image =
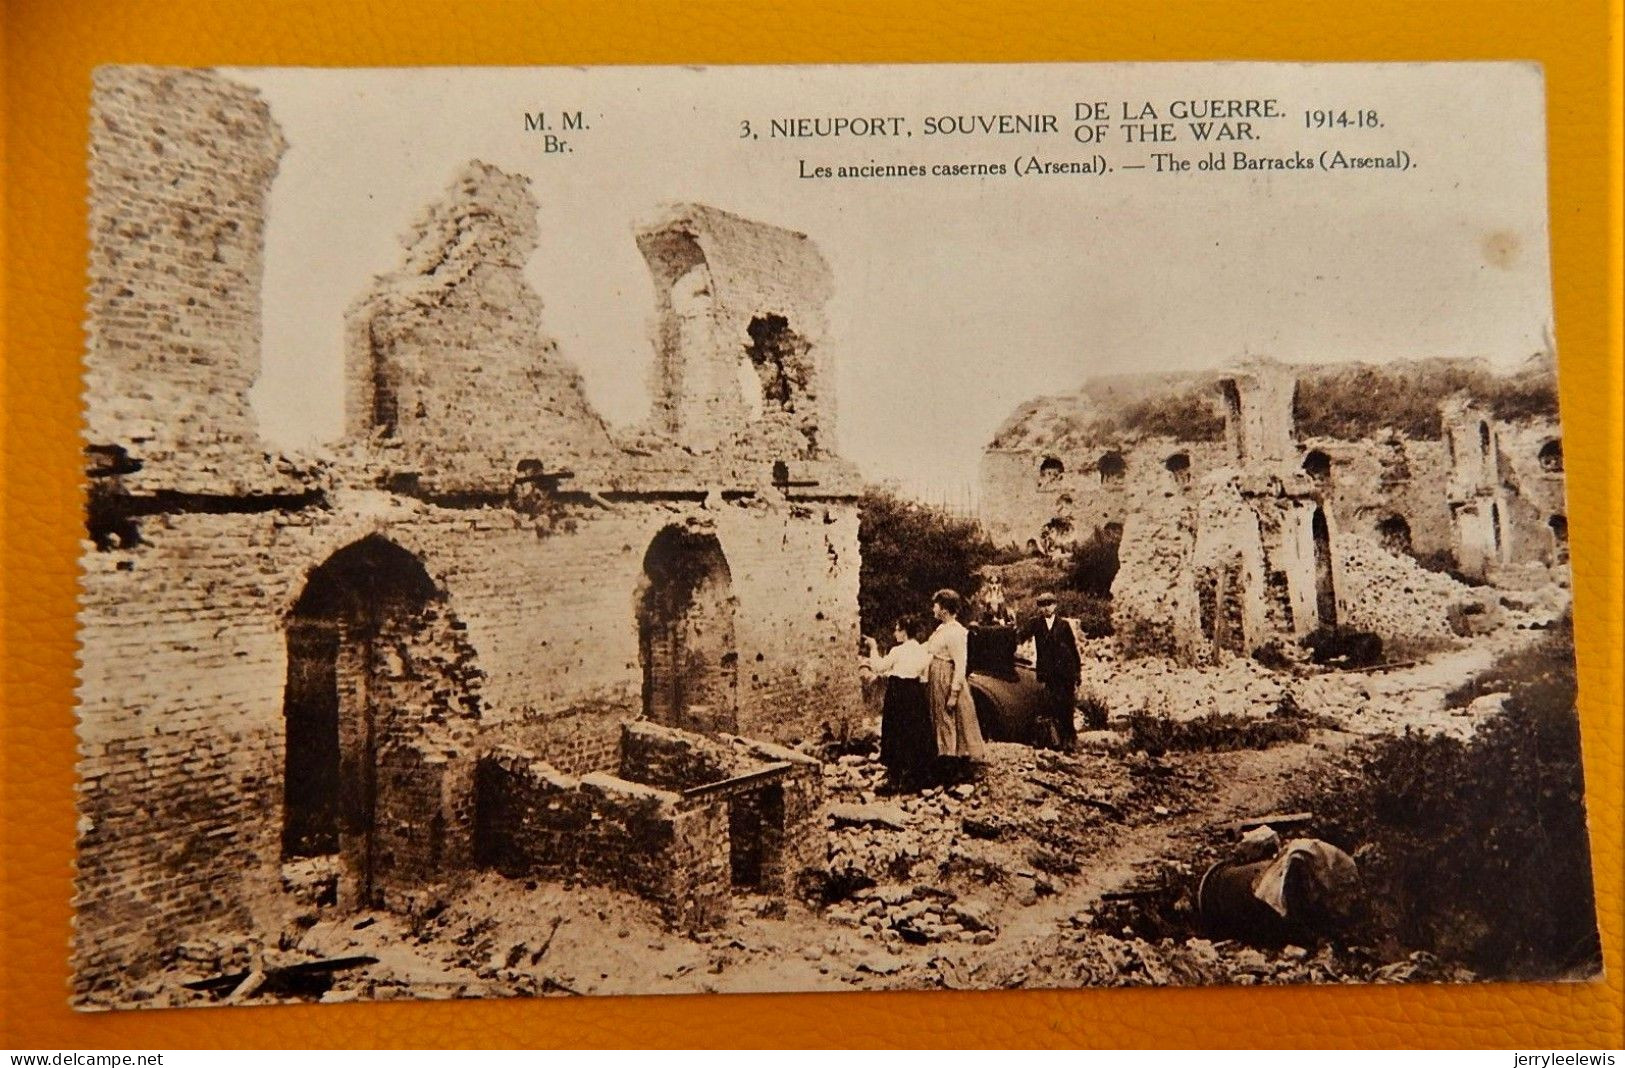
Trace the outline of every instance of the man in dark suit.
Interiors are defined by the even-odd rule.
[[[1077,736],[1074,721],[1075,696],[1080,674],[1080,660],[1074,633],[1069,623],[1058,616],[1057,600],[1053,594],[1045,592],[1036,599],[1041,613],[1023,628],[1019,640],[1033,640],[1035,644],[1037,678],[1047,692],[1047,722],[1039,725],[1038,742],[1069,751],[1076,745]]]

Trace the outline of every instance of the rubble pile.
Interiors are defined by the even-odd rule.
[[[1469,982],[1477,978],[1470,970],[1442,962],[1431,954],[1418,951],[1397,962],[1384,963],[1372,952],[1357,948],[1340,951],[1329,944],[1315,949],[1291,945],[1272,951],[1201,938],[1147,940],[1139,937],[1118,937],[1086,930],[1077,932],[1066,947],[1068,985],[1108,986],[1267,985],[1439,982]]]

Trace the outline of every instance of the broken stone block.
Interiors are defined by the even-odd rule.
[[[908,825],[907,815],[900,807],[890,804],[832,804],[827,813],[834,827],[876,827],[889,830],[903,831]]]

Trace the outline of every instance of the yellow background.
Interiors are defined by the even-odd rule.
[[[1621,822],[1625,753],[1621,700],[1621,429],[1619,1],[1528,3],[998,3],[987,0],[656,4],[384,2],[269,3],[5,0],[5,317],[0,498],[4,527],[4,728],[0,783],[0,1045],[55,1048],[323,1045],[834,1044],[1509,1046],[1552,1048],[1625,1045]],[[1608,980],[1588,985],[1080,991],[665,997],[246,1008],[79,1015],[67,1009],[72,849],[74,602],[80,516],[79,385],[86,260],[86,146],[91,70],[103,62],[202,65],[387,65],[1177,60],[1372,60],[1527,59],[1544,63],[1549,104],[1553,268],[1569,488],[1585,753],[1597,885]]]

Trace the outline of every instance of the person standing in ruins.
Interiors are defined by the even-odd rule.
[[[963,599],[954,590],[942,589],[932,596],[932,612],[939,624],[923,647],[932,657],[928,677],[928,692],[939,760],[946,778],[966,778],[971,772],[970,762],[984,759],[985,749],[967,679],[968,661],[968,631],[958,620],[964,609]]]
[[[927,681],[932,658],[919,641],[924,632],[924,623],[917,615],[898,618],[894,628],[895,646],[882,657],[873,638],[868,638],[867,666],[878,676],[886,679],[881,727],[880,758],[887,771],[887,792],[913,792],[927,785],[937,752],[936,739],[927,692]]]
[[[1081,671],[1080,659],[1075,635],[1069,622],[1059,617],[1057,599],[1053,593],[1045,592],[1036,598],[1040,613],[1023,628],[1019,637],[1021,641],[1033,640],[1035,646],[1036,674],[1046,693],[1045,719],[1039,725],[1036,743],[1066,751],[1076,747],[1077,736],[1074,715],[1077,687]]]

